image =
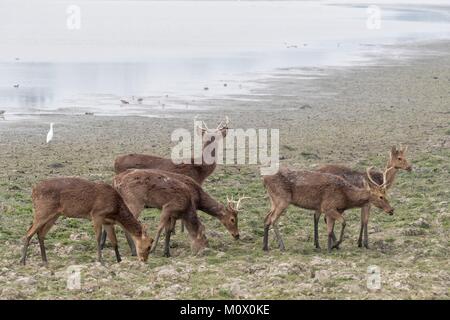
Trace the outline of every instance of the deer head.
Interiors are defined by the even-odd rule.
[[[367,176],[370,182],[371,183],[367,183],[364,179],[364,184],[366,188],[369,192],[369,199],[370,203],[383,210],[392,216],[395,210],[391,207],[386,195],[386,184],[387,186],[386,176],[389,171],[393,169],[393,167],[386,169],[383,174],[383,183],[379,184],[373,179],[371,175],[371,171],[373,167],[368,167],[366,173],[367,171]]]
[[[240,206],[242,200],[250,198],[242,196],[236,202],[233,198],[229,199],[227,196],[227,204],[222,211],[222,216],[220,220],[221,222],[235,239],[239,239],[238,219],[238,215]]]
[[[209,129],[204,121],[202,121],[202,126],[197,126],[197,134],[202,137],[203,144],[203,148],[207,147],[206,146],[220,138],[222,139],[226,137],[228,130],[229,118],[227,117],[226,116],[225,121],[221,121],[217,127],[217,128],[213,129]]]
[[[409,171],[413,170],[411,165],[407,160],[405,155],[408,148],[407,146],[403,147],[402,145],[399,150],[398,148],[397,150],[396,146],[392,146],[391,150],[389,154],[390,158],[389,159],[388,167],[392,167],[396,169],[401,169]]]
[[[146,262],[148,259],[149,253],[154,240],[150,237],[148,236],[146,231],[147,227],[144,225],[142,225],[142,233],[140,237],[138,237],[134,238],[136,249],[137,254],[139,261]]]

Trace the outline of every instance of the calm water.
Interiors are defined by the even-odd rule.
[[[130,114],[151,115],[154,108],[196,108],[196,102],[201,99],[247,93],[252,87],[251,80],[263,77],[278,68],[344,66],[369,59],[368,53],[380,55],[389,54],[381,45],[420,40],[450,39],[450,10],[442,5],[430,5],[430,1],[423,1],[428,6],[402,4],[394,5],[379,5],[381,12],[380,30],[366,27],[371,14],[364,5],[336,5],[319,1],[303,2],[219,2],[89,1],[16,1],[3,0],[0,4],[0,37],[0,110],[7,110],[6,115],[23,115],[39,113],[63,113]],[[67,24],[73,12],[69,6],[75,4],[79,7],[80,28],[70,29]],[[130,104],[122,105],[120,99],[128,100]]]

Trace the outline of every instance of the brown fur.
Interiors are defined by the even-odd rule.
[[[389,158],[386,165],[386,168],[393,168],[386,174],[387,181],[386,188],[389,189],[393,185],[398,170],[404,170],[411,171],[412,167],[406,158],[406,147],[398,149],[393,145],[389,153]],[[338,165],[325,165],[316,170],[319,172],[328,173],[340,176],[355,186],[362,188],[365,181],[370,183],[366,172],[364,172],[352,169],[346,166]],[[370,213],[370,203],[361,208],[361,220],[360,231],[358,241],[358,246],[368,248],[368,224]],[[383,172],[373,170],[371,173],[371,177],[379,184],[383,184]]]
[[[186,225],[192,240],[194,251],[197,251],[207,245],[206,238],[203,233],[204,229],[199,220],[196,211],[200,210],[210,215],[215,217],[224,225],[234,238],[239,239],[238,222],[238,208],[229,203],[225,206],[211,197],[203,190],[201,186],[192,179],[183,175],[167,172],[162,170],[146,169],[141,170],[137,169],[124,172],[116,176],[113,184],[120,193],[134,215],[137,217],[145,207],[152,208],[157,208],[162,210],[160,223],[154,245],[155,248],[163,227],[165,229],[166,237],[165,255],[170,255],[168,244],[170,240],[170,234],[173,230],[176,220],[181,219]]]
[[[265,219],[264,242],[263,250],[268,250],[268,232],[271,225],[273,225],[280,249],[284,250],[284,245],[277,224],[278,219],[288,206],[292,204],[299,207],[324,213],[327,219],[328,239],[328,249],[337,248],[342,241],[345,227],[345,220],[342,214],[347,209],[364,206],[369,202],[391,214],[393,210],[385,197],[385,190],[379,187],[366,185],[366,188],[358,188],[341,178],[335,175],[310,171],[296,171],[286,168],[281,168],[276,174],[265,176],[263,182],[271,201],[271,208]],[[335,242],[332,235],[333,227],[336,220],[340,221],[342,225],[341,235],[339,241]]]
[[[44,243],[46,234],[61,215],[68,217],[90,219],[93,224],[99,246],[102,225],[104,226],[115,249],[117,261],[120,262],[120,255],[118,251],[116,235],[112,226],[116,223],[120,224],[125,230],[131,234],[137,246],[139,259],[143,262],[147,260],[150,248],[153,240],[147,236],[144,228],[132,214],[117,191],[111,186],[102,182],[91,182],[77,177],[62,177],[41,181],[32,189],[32,198],[34,209],[34,220],[26,235],[21,263],[25,264],[28,245],[31,238],[37,232],[40,245],[42,259],[46,264],[47,260]],[[98,261],[102,261],[100,248],[98,248]]]

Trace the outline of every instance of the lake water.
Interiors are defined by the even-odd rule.
[[[6,110],[6,116],[23,116],[46,113],[81,114],[87,112],[112,115],[132,114],[150,116],[155,108],[179,109],[194,108],[199,100],[251,93],[255,80],[282,68],[344,66],[370,61],[371,57],[391,54],[382,45],[424,40],[450,39],[450,11],[445,1],[414,1],[413,5],[404,2],[396,5],[382,3],[375,7],[348,2],[344,5],[320,1],[284,2],[236,1],[171,1],[167,2],[147,1],[41,1],[2,0],[0,4],[0,96],[0,110]],[[123,104],[120,99],[126,100],[130,104]]]

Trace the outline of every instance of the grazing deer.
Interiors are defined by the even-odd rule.
[[[271,208],[265,219],[263,250],[268,251],[268,234],[271,224],[273,226],[280,250],[286,250],[277,225],[278,220],[281,215],[290,204],[306,209],[313,210],[324,214],[327,220],[328,240],[328,253],[333,248],[338,248],[343,239],[344,231],[346,223],[342,214],[346,210],[351,208],[360,207],[370,203],[382,209],[386,212],[392,215],[394,210],[390,205],[385,195],[385,186],[372,185],[365,183],[365,188],[359,188],[351,184],[339,176],[312,171],[297,171],[286,168],[281,168],[276,174],[263,176],[263,183],[267,191],[271,201]],[[342,226],[340,238],[337,242],[333,238],[333,227],[336,220],[341,222]]]
[[[45,236],[56,221],[62,215],[73,218],[83,218],[92,220],[98,244],[98,261],[102,263],[102,254],[100,248],[100,241],[102,226],[106,229],[108,236],[114,247],[117,261],[121,261],[113,225],[118,222],[132,237],[137,247],[137,253],[140,261],[147,261],[153,239],[147,236],[145,229],[133,215],[125,204],[120,195],[112,186],[102,182],[91,182],[80,178],[70,177],[61,177],[42,181],[35,186],[32,191],[32,198],[34,209],[34,218],[32,226],[28,229],[24,242],[21,263],[25,265],[27,251],[31,238],[37,233],[43,262],[47,264],[47,259],[44,242]]]
[[[316,170],[319,172],[328,173],[340,176],[352,184],[360,188],[364,187],[364,181],[371,183],[371,178],[379,185],[383,184],[383,172],[379,171],[371,171],[371,177],[366,172],[358,171],[342,165],[325,165]],[[393,185],[398,170],[402,169],[408,171],[412,170],[411,164],[407,161],[406,156],[407,146],[399,148],[398,150],[394,145],[389,152],[389,157],[385,169],[389,169],[387,174],[385,187],[388,189]],[[358,246],[368,248],[368,224],[370,213],[370,203],[369,203],[361,208],[361,220],[360,231],[358,241]],[[320,248],[318,241],[318,236],[317,232],[318,228],[318,215],[314,215],[314,227],[315,233],[314,240],[316,248]]]
[[[136,169],[123,172],[115,177],[113,185],[121,195],[135,217],[138,217],[144,208],[157,208],[162,210],[160,221],[152,250],[156,248],[162,229],[165,229],[165,256],[170,256],[169,249],[170,235],[175,225],[176,220],[181,219],[187,227],[195,252],[207,245],[204,229],[201,224],[196,212],[200,210],[218,219],[226,228],[235,239],[239,239],[238,218],[239,206],[244,197],[237,201],[229,200],[226,206],[220,203],[207,194],[198,183],[186,176],[161,170],[147,169]]]
[[[200,184],[203,184],[207,177],[213,173],[216,167],[216,160],[209,164],[208,161],[204,161],[203,152],[202,153],[202,159],[199,161],[193,157],[186,163],[177,164],[173,162],[171,158],[165,158],[156,156],[141,154],[131,154],[118,156],[115,160],[114,167],[115,173],[118,174],[129,169],[157,169],[185,175],[190,177]],[[216,139],[220,137],[224,138],[228,131],[228,125],[229,121],[227,116],[225,123],[221,122],[217,128],[213,130],[208,129],[204,122],[202,127],[197,127],[198,134],[202,136],[203,145],[202,147],[202,151],[212,143],[217,143]],[[215,149],[212,148],[211,156],[215,158]]]
[[[202,159],[199,161],[193,157],[188,161],[184,163],[174,163],[171,158],[165,158],[157,156],[141,154],[131,154],[118,156],[115,160],[114,165],[115,174],[119,174],[130,169],[157,169],[189,176],[201,185],[214,171],[216,167],[216,161],[211,162],[205,161],[203,151],[213,143],[217,143],[218,138],[225,138],[228,131],[229,119],[227,116],[224,122],[220,122],[216,129],[209,129],[203,121],[202,127],[197,127],[197,134],[201,136],[203,141],[202,150]],[[104,246],[106,239],[106,233],[104,230],[102,238],[102,247]],[[211,156],[215,158],[215,148],[212,148]],[[181,225],[183,232],[184,230],[184,224]]]

